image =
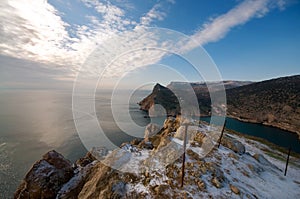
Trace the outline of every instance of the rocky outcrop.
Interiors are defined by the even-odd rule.
[[[188,129],[183,125],[180,117],[172,118],[166,120],[162,129],[156,133],[156,126],[146,129],[148,141],[133,140],[132,142],[122,144],[121,147],[108,153],[106,148],[95,148],[84,157],[79,159],[74,166],[61,155],[54,151],[49,152],[43,156],[43,159],[35,163],[16,192],[15,198],[49,198],[68,199],[117,198],[212,198],[272,198],[277,197],[282,198],[286,195],[281,194],[281,186],[284,186],[290,198],[294,198],[300,193],[296,191],[299,186],[296,182],[297,176],[291,176],[292,180],[287,180],[280,177],[282,171],[275,167],[261,152],[257,147],[257,142],[253,148],[249,143],[233,134],[229,135],[225,132],[221,142],[222,147],[218,148],[214,147],[203,157],[203,152],[207,143],[213,143],[210,139],[213,128],[208,128],[203,124],[193,121],[189,122]],[[183,145],[182,147],[183,133],[187,129],[187,139],[188,143],[185,158],[184,186],[181,188]],[[273,187],[269,192],[261,187]],[[247,152],[245,154],[245,143],[247,143]],[[266,149],[265,145],[260,147]]]
[[[146,111],[148,112],[150,108],[154,106],[155,104],[159,104],[166,110],[166,114],[168,115],[172,115],[174,116],[180,113],[180,109],[179,102],[177,98],[173,92],[169,89],[159,84],[156,84],[153,89],[152,93],[147,97],[140,102],[139,101],[140,108],[141,110]],[[160,116],[158,115],[156,114],[156,116]]]
[[[72,166],[70,161],[66,159],[60,154],[55,151],[50,151],[44,155],[42,159],[35,163],[25,177],[23,181],[17,190],[14,196],[15,199],[24,199],[22,198],[38,199],[42,198],[46,199],[55,198],[57,194],[61,187],[73,177],[74,173]]]

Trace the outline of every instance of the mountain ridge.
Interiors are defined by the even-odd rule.
[[[254,82],[244,85],[232,87],[224,85],[227,99],[227,116],[246,122],[258,123],[283,129],[298,134],[300,139],[300,89],[300,75],[299,75],[276,78],[259,82]],[[169,94],[157,90],[153,89],[153,92],[139,103],[141,110],[148,111],[151,106],[155,104],[159,104],[167,98],[168,106],[163,105],[167,113],[173,115],[180,114],[179,102],[171,104],[169,103],[174,102],[176,97],[174,93],[184,91],[188,95],[195,92],[198,100],[201,116],[207,116],[211,115],[211,105],[210,94],[204,84],[200,86],[191,84],[192,90],[186,86],[187,83],[183,83],[184,87],[181,85],[178,89],[174,84],[170,86],[169,92],[173,92],[173,96],[165,97]],[[212,90],[217,94],[218,90]],[[175,107],[174,109],[170,109],[169,107]],[[164,98],[160,98],[163,94]]]

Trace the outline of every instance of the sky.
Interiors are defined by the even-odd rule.
[[[215,80],[214,78],[202,78],[195,74],[190,65],[181,55],[190,53],[196,50],[205,51],[217,68],[221,78],[225,80],[244,80],[257,81],[291,75],[300,74],[300,2],[296,0],[197,0],[190,1],[178,0],[153,1],[117,0],[110,1],[90,0],[3,0],[0,3],[0,88],[56,88],[71,87],[80,74],[84,78],[86,85],[94,85],[101,76],[102,87],[114,87],[116,83],[121,82],[123,87],[136,86],[142,82],[161,81],[166,84],[170,81],[179,81],[184,79],[188,81]],[[192,59],[196,59],[198,55],[194,53]]]

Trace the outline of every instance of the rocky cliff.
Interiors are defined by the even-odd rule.
[[[152,93],[146,98],[139,102],[140,108],[142,110],[147,111],[155,104],[159,104],[164,107],[167,111],[168,116],[169,115],[173,115],[174,116],[180,112],[180,108],[178,100],[174,93],[168,88],[163,86],[159,84],[156,84],[153,89]]]
[[[248,122],[259,123],[276,127],[293,132],[298,133],[300,139],[300,136],[300,84],[300,75],[285,77],[254,83],[246,82],[244,83],[232,81],[223,83],[226,89],[227,105],[227,116]],[[174,92],[185,92],[188,97],[194,91],[198,100],[201,116],[209,115],[211,111],[211,102],[207,87],[203,84],[191,84],[191,87],[187,87],[186,83],[180,83],[171,83],[168,87]],[[153,92],[140,103],[141,109],[147,111],[149,110],[149,105],[159,103],[166,108],[167,112],[175,114],[180,112],[180,108],[178,103],[171,103],[177,99],[175,95],[168,96],[167,93],[161,93],[162,85],[158,91],[154,86]],[[214,83],[212,86],[218,88],[218,84]],[[215,92],[219,91],[216,89],[211,89]],[[164,106],[166,102],[168,106]],[[193,88],[192,92],[190,88]]]
[[[290,160],[292,164],[289,168],[287,177],[283,177],[284,161],[285,155],[273,149],[271,144],[267,146],[259,142],[227,132],[223,136],[220,148],[214,147],[207,152],[207,148],[216,144],[212,138],[217,127],[209,127],[196,121],[190,121],[187,130],[187,147],[185,159],[184,186],[181,186],[181,176],[183,137],[184,127],[181,118],[168,118],[160,129],[155,123],[146,129],[144,141],[134,140],[130,143],[124,143],[120,148],[108,153],[104,148],[95,148],[90,152],[71,166],[70,162],[54,151],[48,152],[40,161],[36,162],[25,177],[15,194],[14,198],[103,198],[298,198],[300,194],[300,164],[299,159],[292,156]],[[119,169],[114,169],[106,165],[113,165]]]

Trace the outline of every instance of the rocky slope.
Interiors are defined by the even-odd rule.
[[[256,141],[247,139],[238,135],[226,132],[222,140],[220,148],[215,147],[211,150],[207,151],[210,146],[216,144],[212,137],[217,127],[209,127],[196,121],[190,121],[187,132],[188,140],[186,153],[184,186],[181,188],[181,173],[183,136],[184,128],[179,117],[167,119],[161,130],[157,130],[158,125],[152,124],[146,129],[144,141],[134,140],[130,143],[124,143],[120,148],[108,153],[104,148],[95,148],[85,157],[80,159],[71,167],[70,162],[64,159],[61,155],[54,151],[49,152],[33,166],[16,192],[14,198],[140,198],[300,198],[300,160],[291,156],[287,178],[283,176],[284,161],[280,160],[286,156],[272,148]],[[113,169],[107,165],[112,165],[117,169]]]
[[[276,127],[293,132],[298,133],[300,139],[300,136],[300,85],[300,75],[285,77],[259,82],[249,84],[250,82],[243,84],[224,82],[227,100],[227,116],[248,122],[259,123]],[[203,85],[191,84],[192,91],[185,83],[172,83],[168,86],[174,93],[179,92],[185,92],[188,97],[191,93],[195,91],[198,100],[201,116],[209,115],[211,111],[211,103],[208,89]],[[148,111],[151,104],[162,103],[167,113],[175,114],[180,112],[180,108],[178,103],[171,103],[177,99],[174,94],[167,97],[167,93],[159,92],[164,89],[157,90],[154,86],[153,92],[147,97],[140,102],[141,109],[147,111]],[[164,106],[164,102],[167,102],[168,106]],[[218,88],[218,84],[214,83],[215,87]],[[216,88],[213,92],[219,92]],[[163,94],[164,98],[160,98]]]
[[[289,131],[298,133],[300,137],[300,127],[300,75],[296,76],[286,77],[269,80],[227,90],[227,105],[228,107],[227,114],[231,117],[237,118],[246,121],[257,123],[261,123],[281,128]]]

